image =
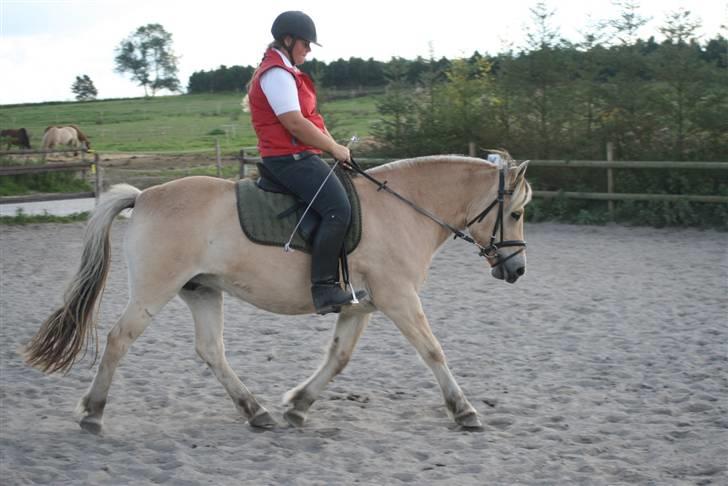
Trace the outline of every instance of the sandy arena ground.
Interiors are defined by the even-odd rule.
[[[728,484],[728,234],[710,231],[527,224],[528,274],[514,286],[493,279],[468,244],[450,241],[436,257],[422,295],[425,309],[458,381],[485,423],[483,432],[459,431],[447,416],[434,377],[390,321],[376,313],[348,366],[313,406],[304,429],[252,430],[240,417],[222,387],[194,352],[192,318],[180,299],[170,302],[133,346],[116,373],[106,409],[104,436],[95,436],[80,430],[72,411],[96,372],[88,356],[65,376],[46,376],[24,365],[18,351],[61,300],[65,285],[79,264],[83,223],[0,227],[0,483],[5,484],[169,484],[180,485],[301,484],[414,484],[419,485],[610,484]],[[264,405],[282,422],[281,395],[315,371],[336,319],[331,316],[290,318],[268,314],[228,297],[226,301],[226,348],[231,365]],[[115,222],[113,264],[103,302],[99,336],[101,347],[127,299],[126,272],[121,246],[126,221]]]

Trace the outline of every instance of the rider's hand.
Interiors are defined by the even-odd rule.
[[[349,148],[342,145],[337,144],[332,148],[331,154],[334,158],[336,160],[340,162],[346,163],[351,160],[351,156]]]

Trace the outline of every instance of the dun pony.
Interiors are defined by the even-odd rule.
[[[178,295],[189,306],[195,325],[195,349],[226,390],[237,408],[253,427],[273,427],[277,422],[238,378],[225,357],[223,338],[223,295],[227,293],[261,309],[288,316],[315,313],[309,289],[310,256],[304,252],[283,253],[282,248],[252,243],[240,229],[236,204],[236,182],[194,175],[141,191],[128,185],[115,186],[93,213],[86,230],[80,268],[66,292],[63,305],[48,318],[27,347],[27,362],[47,372],[64,371],[70,368],[96,330],[95,316],[110,264],[110,228],[123,209],[134,208],[125,239],[130,300],[109,334],[96,376],[79,404],[82,428],[99,433],[114,372],[134,340],[138,338],[165,304]],[[491,267],[491,276],[513,284],[525,273],[526,257],[523,236],[524,209],[532,194],[525,177],[527,163],[496,164],[480,159],[455,156],[432,156],[389,163],[366,172],[424,211],[420,213],[360,175],[353,180],[360,199],[363,232],[359,246],[349,255],[350,279],[355,288],[367,289],[370,299],[342,309],[322,365],[311,376],[285,395],[285,420],[295,426],[302,426],[309,409],[328,383],[345,368],[372,312],[379,311],[386,315],[409,341],[432,372],[441,389],[447,411],[462,428],[482,427],[477,411],[466,398],[448,366],[444,352],[432,332],[418,295],[437,249],[457,231],[481,249],[483,268]],[[502,302],[488,303],[486,293],[483,301],[469,303],[485,316],[489,307]],[[424,212],[437,215],[443,224],[437,223]]]

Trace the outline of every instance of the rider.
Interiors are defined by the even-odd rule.
[[[337,177],[329,177],[321,187],[331,168],[319,157],[324,150],[343,163],[350,162],[351,156],[348,148],[337,143],[327,130],[322,116],[317,110],[315,88],[311,78],[295,67],[304,63],[306,55],[311,51],[310,43],[318,45],[314,21],[301,11],[287,11],[280,14],[273,23],[271,30],[274,40],[268,47],[251,80],[248,96],[252,121],[258,140],[258,148],[264,165],[277,181],[308,204],[313,200],[311,208],[320,216],[321,222],[312,242],[311,291],[316,313],[339,312],[341,307],[352,303],[352,295],[342,289],[339,283],[338,258],[351,217],[351,207],[344,188]],[[357,299],[366,293],[359,291]]]

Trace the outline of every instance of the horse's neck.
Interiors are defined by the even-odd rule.
[[[484,194],[490,190],[488,182],[493,180],[495,172],[486,170],[477,164],[444,158],[439,160],[409,164],[394,164],[375,172],[375,177],[383,181],[387,179],[389,187],[414,203],[430,212],[449,225],[458,229],[463,229],[466,223],[468,210],[483,199]],[[451,234],[448,230],[433,226],[439,234],[437,246],[441,245]]]

